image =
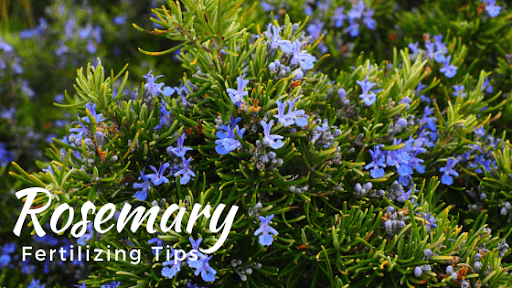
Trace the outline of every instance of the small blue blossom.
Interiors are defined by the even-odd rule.
[[[185,185],[189,182],[191,177],[195,177],[196,175],[189,167],[189,163],[191,162],[192,158],[192,157],[185,159],[183,156],[182,158],[182,169],[176,172],[174,175],[176,178],[179,174],[181,176],[180,179],[180,183],[181,185]]]
[[[377,22],[372,18],[375,12],[374,10],[370,9],[368,9],[364,14],[363,22],[366,24],[367,28],[371,30],[375,30]]]
[[[45,284],[41,284],[40,281],[41,280],[36,279],[32,279],[32,280],[28,287],[26,288],[45,288]]]
[[[277,100],[276,103],[278,107],[278,115],[273,116],[278,119],[278,122],[286,127],[290,126],[295,123],[298,127],[303,127],[307,125],[309,117],[309,115],[305,114],[305,110],[296,110],[295,103],[298,99],[293,98],[287,101],[288,107],[288,111],[286,114],[284,113],[286,105],[280,101],[282,100]]]
[[[7,53],[10,53],[14,51],[13,47],[9,44],[7,42],[3,41],[3,40],[0,36],[0,50],[2,50]]]
[[[433,132],[437,131],[437,127],[435,123],[436,120],[438,120],[434,117],[428,117],[434,113],[434,108],[429,108],[431,107],[427,106],[424,109],[424,113],[422,117],[419,122],[419,126],[421,127],[424,126]]]
[[[166,97],[171,96],[175,91],[170,86],[164,87],[165,83],[158,83],[157,85],[156,80],[159,78],[164,76],[162,75],[156,76],[156,77],[151,73],[152,69],[148,74],[141,76],[147,80],[147,82],[144,86],[145,90],[149,91],[150,94],[154,97],[159,96],[160,94]]]
[[[274,134],[270,134],[272,126],[273,126],[274,120],[271,120],[268,124],[261,120],[260,123],[264,130],[263,144],[269,145],[269,146],[274,149],[278,149],[280,148],[285,144],[280,140],[284,138],[285,137],[278,135]]]
[[[87,241],[88,243],[93,237],[94,236],[93,223],[89,222],[87,226],[87,232],[79,238],[78,237],[77,243],[80,245],[87,245]]]
[[[187,151],[192,151],[193,149],[189,147],[184,146],[184,141],[185,137],[186,137],[184,133],[178,137],[177,144],[179,146],[175,147],[171,146],[167,147],[167,153],[171,155],[170,151],[171,152],[178,157],[184,157]]]
[[[170,117],[172,113],[169,109],[168,111],[165,104],[161,104],[159,110],[159,124],[157,125],[152,129],[157,130],[158,130],[162,128],[164,126],[170,126],[171,124]]]
[[[493,86],[491,85],[490,84],[489,78],[487,77],[485,77],[484,82],[482,86],[482,90],[484,90],[484,88],[487,93],[493,93]]]
[[[6,144],[2,142],[0,142],[0,167],[8,164],[14,161],[14,154],[12,151],[8,151],[6,148]]]
[[[429,213],[421,213],[423,214],[424,222],[427,232],[429,233],[431,232],[431,228],[437,228],[437,226],[435,223],[436,220],[434,216]]]
[[[417,266],[416,266],[414,270],[414,275],[419,278],[422,274],[423,271],[422,271],[421,267]]]
[[[271,50],[275,51],[282,44],[284,40],[282,40],[280,35],[279,34],[281,30],[281,27],[277,26],[273,25],[275,24],[268,23],[267,25],[267,29],[264,34],[270,41],[270,46]]]
[[[171,267],[164,267],[161,272],[161,275],[170,279],[171,279],[181,270],[182,262],[178,258],[168,261],[162,263],[163,266],[166,266],[171,265]],[[173,258],[175,253],[174,249],[170,246],[171,251],[170,256],[171,254],[171,258]]]
[[[459,174],[454,170],[453,171],[453,167],[458,163],[458,160],[452,157],[448,157],[446,166],[440,168],[440,172],[444,172],[442,178],[441,177],[441,182],[446,185],[449,185],[453,184],[453,180],[452,176],[458,177]]]
[[[134,183],[132,188],[139,189],[134,195],[135,199],[142,201],[144,201],[147,199],[149,188],[150,190],[150,184],[149,179],[144,173],[146,168],[142,168],[144,169],[140,171],[140,177],[138,178],[139,182],[141,180],[143,181],[140,183]]]
[[[435,55],[435,44],[429,40],[427,40],[425,44],[425,48],[427,51],[427,55],[429,59],[434,59]]]
[[[451,78],[455,76],[457,72],[457,67],[455,66],[450,64],[451,56],[447,56],[444,60],[443,62],[443,66],[440,70],[441,73],[445,74],[446,77]]]
[[[483,0],[483,3],[486,3],[485,8],[490,17],[494,18],[494,17],[498,16],[502,8],[502,7],[496,5],[496,1],[494,0]]]
[[[0,113],[0,117],[7,120],[12,120],[14,118],[15,114],[16,111],[14,107],[9,108],[11,109],[5,109],[1,112]]]
[[[278,232],[273,227],[269,226],[270,223],[274,216],[273,214],[270,215],[266,217],[260,216],[259,215],[260,226],[254,233],[255,237],[259,235],[259,243],[264,246],[268,246],[272,244],[273,240],[273,235],[278,235]]]
[[[58,94],[54,97],[54,101],[57,103],[61,103],[63,102],[65,98],[64,94]]]
[[[331,19],[334,23],[334,26],[337,28],[341,28],[343,25],[343,23],[346,19],[347,18],[344,13],[344,6],[342,6],[335,9],[334,14]]]
[[[321,19],[315,18],[307,27],[307,31],[309,34],[313,39],[314,40],[318,39],[322,35],[322,31],[324,23],[320,20]]]
[[[199,260],[195,261],[191,261],[188,263],[190,267],[195,269],[194,273],[197,277],[200,273],[202,278],[204,282],[210,282],[215,281],[215,274],[218,272],[209,265],[209,260],[213,257],[211,256],[199,255]]]
[[[348,31],[351,37],[356,37],[358,36],[360,32],[359,30],[360,24],[359,24],[352,19],[349,19],[349,22]]]
[[[455,90],[453,94],[454,96],[464,98],[468,94],[464,92],[464,85],[453,85],[454,90]]]
[[[86,110],[91,114],[92,118],[94,118],[97,124],[105,120],[105,118],[102,118],[103,114],[97,114],[96,109],[96,105],[98,104],[93,104],[90,102],[89,101],[86,105]],[[86,123],[90,123],[90,120],[87,114],[86,116],[82,117],[81,120]]]
[[[11,243],[7,243],[2,246],[2,250],[1,248],[3,254],[11,254],[15,252],[16,250],[16,244],[13,242],[9,242]]]
[[[365,5],[363,1],[356,1],[358,2],[354,4],[351,9],[348,13],[348,16],[349,20],[360,19],[363,15]]]
[[[413,59],[417,56],[419,51],[418,47],[419,43],[418,42],[412,43],[412,42],[408,44],[409,51],[413,53],[408,56],[412,59]]]
[[[163,247],[163,243],[162,239],[157,236],[147,241],[147,242],[149,245],[154,245],[154,246],[155,247]],[[155,256],[156,254],[156,250],[154,249],[152,249],[152,252]],[[160,233],[157,234],[160,235]],[[156,244],[155,246],[154,244]]]
[[[101,285],[101,288],[115,288],[121,285],[121,282],[117,281],[119,282],[112,281],[112,282],[105,284]]]
[[[22,261],[22,265],[21,272],[27,275],[34,273],[35,269],[35,265],[29,264],[29,259]]]
[[[234,150],[241,147],[241,143],[235,138],[235,130],[241,140],[245,132],[245,128],[240,129],[237,123],[242,119],[239,117],[235,119],[231,116],[230,124],[229,126],[223,125],[219,128],[225,131],[217,131],[216,135],[219,139],[215,141],[216,146],[215,148],[216,152],[222,155],[225,155]]]
[[[11,256],[10,256],[6,254],[2,254],[0,257],[0,268],[4,269],[5,268],[9,265],[12,259]]]
[[[241,76],[237,77],[237,90],[231,88],[227,88],[226,93],[227,91],[228,95],[233,103],[234,104],[239,108],[241,108],[242,103],[244,103],[243,98],[244,96],[248,95],[248,93],[245,89],[246,85],[249,84],[249,80],[244,79],[246,75],[245,71]]]
[[[128,16],[125,14],[121,15],[119,15],[114,17],[113,22],[115,25],[119,25],[119,26],[124,24],[126,21]]]
[[[377,84],[369,81],[368,80],[368,75],[367,75],[365,80],[359,80],[355,81],[360,85],[362,90],[362,94],[359,97],[362,99],[366,106],[371,106],[376,100],[376,94],[371,91],[370,89]]]
[[[163,175],[166,169],[170,167],[170,164],[168,163],[163,163],[165,164],[161,164],[158,170],[152,165],[150,165],[150,168],[156,173],[146,175],[147,178],[151,180],[155,186],[158,186],[163,183],[167,183],[170,181]]]
[[[287,40],[283,40],[280,46],[283,51],[288,54],[291,54],[290,61],[290,65],[299,65],[304,70],[311,70],[314,66],[314,62],[317,61],[315,57],[311,55],[305,50],[301,50],[303,45],[298,39],[293,42]]]
[[[205,255],[200,252],[199,247],[203,239],[201,238],[200,238],[197,240],[195,240],[191,237],[189,237],[190,245],[191,243],[191,248],[192,250],[196,250],[196,255],[200,258]],[[191,255],[190,251],[186,254],[187,256],[187,260],[189,257],[189,255]],[[194,261],[188,260],[188,264],[189,263]],[[195,260],[198,261],[200,260]],[[190,264],[189,265],[190,267]]]
[[[380,144],[376,146],[374,146],[374,150],[369,150],[370,153],[372,158],[372,162],[366,165],[365,168],[367,170],[371,168],[370,173],[371,177],[375,179],[376,178],[380,178],[384,176],[385,172],[383,168],[386,168],[386,159],[385,154],[381,152],[380,147],[381,149],[381,145]]]

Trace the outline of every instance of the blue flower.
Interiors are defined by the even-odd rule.
[[[98,104],[93,104],[90,102],[89,101],[86,105],[86,110],[88,110],[92,117],[95,119],[96,123],[99,123],[105,120],[105,118],[102,118],[103,114],[97,114],[96,109],[96,105]],[[90,123],[90,120],[88,116],[89,115],[82,117],[81,120],[86,123]]]
[[[161,264],[164,266],[173,265],[169,268],[170,267],[164,267],[161,272],[161,275],[170,279],[171,279],[181,270],[182,262],[178,259],[176,257],[176,259],[164,262]],[[170,256],[171,254],[171,258],[173,258],[175,253],[173,248],[171,247],[170,246],[171,251]]]
[[[133,184],[133,188],[138,189],[142,189],[137,191],[134,195],[135,199],[137,199],[141,201],[145,201],[147,199],[149,188],[150,190],[150,184],[149,179],[144,173],[146,168],[142,168],[144,169],[140,171],[140,177],[137,179],[143,181],[140,183],[135,183]]]
[[[0,37],[0,50],[2,50],[7,53],[13,52],[14,50],[12,46],[6,42]]]
[[[153,71],[152,70],[147,73],[149,74],[141,76],[147,80],[147,82],[144,87],[153,97],[159,96],[161,94],[166,97],[170,96],[175,92],[173,88],[166,86],[168,87],[162,87],[166,84],[164,83],[156,83],[156,79],[157,79],[164,76],[160,75],[156,77],[150,73]]]
[[[59,240],[51,235],[47,233],[42,237],[37,236],[37,234],[35,235],[34,236],[35,241],[38,243],[45,243],[51,246],[56,246],[59,244]]]
[[[10,263],[12,259],[11,256],[10,256],[6,254],[2,254],[0,257],[0,268],[2,268],[2,269],[7,267]]]
[[[119,282],[112,281],[112,282],[105,284],[102,285],[101,288],[115,288],[121,285],[122,284],[118,281]]]
[[[0,142],[0,166],[3,166],[8,164],[14,161],[14,154],[12,151],[8,151],[6,148],[6,144],[2,142]]]
[[[427,40],[425,44],[425,48],[427,51],[427,55],[429,59],[434,59],[435,55],[435,44],[429,40]]]
[[[196,250],[196,255],[200,258],[206,255],[202,254],[199,250],[199,247],[203,239],[201,238],[200,238],[197,240],[195,240],[191,237],[189,237],[189,240],[191,244],[191,250]],[[186,255],[188,256],[186,258],[188,259],[191,254],[190,250]],[[188,262],[190,267],[190,262],[194,262],[195,261],[188,260]],[[194,260],[197,261],[201,261],[199,260]]]
[[[87,241],[88,243],[92,238],[94,236],[93,223],[89,222],[87,228],[87,232],[78,239],[77,242],[80,245],[87,245]]]
[[[367,170],[371,168],[370,173],[371,177],[375,179],[376,178],[380,178],[384,176],[385,172],[383,168],[387,167],[386,166],[385,160],[385,154],[381,152],[380,147],[381,149],[381,145],[379,144],[378,146],[374,146],[374,150],[369,150],[370,153],[372,158],[372,162],[366,165],[365,168]]]
[[[269,226],[270,223],[274,216],[273,214],[270,215],[266,217],[260,216],[259,215],[260,226],[254,233],[255,237],[259,235],[259,243],[264,246],[268,246],[272,244],[273,240],[273,235],[278,235],[278,232],[273,227]]]
[[[490,84],[489,78],[487,77],[485,77],[484,82],[482,86],[482,90],[484,90],[484,88],[487,93],[493,93],[493,86],[491,85]]]
[[[42,35],[45,30],[47,29],[48,25],[47,21],[43,18],[40,18],[39,20],[39,24],[38,26],[34,28],[21,31],[20,32],[20,38],[22,39],[31,38],[37,35]]]
[[[343,23],[346,18],[346,17],[344,14],[344,6],[342,6],[335,9],[334,14],[331,19],[334,23],[334,26],[337,28],[341,28],[343,25]]]
[[[457,72],[457,67],[453,65],[450,64],[451,56],[447,56],[444,60],[443,62],[443,66],[440,70],[440,72],[445,74],[446,77],[451,78],[455,76]]]
[[[190,280],[187,280],[187,284],[186,282],[187,288],[207,288],[205,287],[199,287],[198,284],[192,284]],[[262,3],[263,5],[263,2]]]
[[[21,272],[27,275],[34,273],[35,269],[35,265],[29,264],[29,259],[22,261],[22,265]]]
[[[81,282],[83,283],[79,285],[74,284],[73,286],[75,287],[82,288],[87,288],[85,284],[85,282]]]
[[[488,13],[490,17],[494,18],[494,17],[498,16],[502,8],[502,7],[495,5],[495,0],[483,0],[483,3],[486,3],[485,9]]]
[[[283,52],[291,54],[290,61],[290,65],[299,65],[304,70],[311,70],[314,66],[314,62],[317,61],[315,57],[311,55],[305,50],[301,50],[303,44],[297,39],[293,43],[287,40],[283,40],[280,46]]]
[[[16,244],[13,242],[9,242],[11,243],[7,243],[2,246],[2,250],[1,248],[3,254],[11,254],[15,252],[16,250]]]
[[[365,80],[357,80],[356,82],[360,85],[362,90],[362,94],[359,97],[362,99],[366,106],[371,106],[376,100],[376,94],[372,92],[374,92],[375,91],[370,91],[371,88],[377,84],[369,81],[368,80],[368,75],[367,75]]]
[[[451,175],[458,177],[459,175],[453,168],[458,162],[458,160],[452,157],[448,157],[447,160],[446,166],[440,168],[440,172],[444,172],[441,179],[441,182],[446,185],[450,185],[453,184],[453,179]]]
[[[167,110],[165,104],[161,104],[159,110],[160,115],[159,116],[159,124],[152,129],[157,130],[158,130],[162,128],[162,126],[169,126],[171,125],[170,120],[171,111]]]
[[[162,239],[157,236],[147,241],[148,244],[152,245],[156,243],[155,247],[163,247],[163,244]],[[154,249],[152,249],[152,252],[155,256],[156,254],[156,250]],[[161,234],[159,233],[158,233],[159,235]]]
[[[309,24],[308,25],[307,30],[310,35],[313,39],[314,40],[320,38],[321,34],[322,36],[322,31],[324,23],[320,20],[321,19],[316,18]]]
[[[354,4],[348,14],[348,16],[349,20],[360,19],[363,15],[363,10],[364,12],[365,5],[363,1],[359,1],[355,4]]]
[[[408,56],[412,59],[418,55],[418,51],[419,51],[418,47],[419,43],[418,42],[412,43],[412,42],[408,44],[408,47],[412,53]]]
[[[279,123],[284,125],[284,127],[288,127],[294,123],[300,127],[303,127],[307,125],[309,117],[309,115],[305,114],[305,110],[295,110],[295,103],[298,99],[293,98],[287,101],[288,107],[288,111],[286,114],[284,113],[285,109],[285,104],[280,101],[282,100],[277,100],[276,103],[278,107],[278,115],[274,115],[275,118],[277,118]]]
[[[421,213],[423,214],[424,222],[427,232],[430,233],[432,227],[433,228],[437,228],[437,226],[435,223],[436,220],[434,216],[429,213]]]
[[[95,54],[97,51],[97,45],[92,39],[88,39],[86,47],[86,50],[91,54]]]
[[[200,273],[202,278],[205,282],[210,282],[215,281],[215,274],[218,272],[210,266],[208,261],[212,258],[212,256],[208,257],[204,255],[199,255],[200,259],[196,261],[192,261],[188,263],[190,268],[195,268],[195,269],[194,273],[197,277]]]
[[[180,97],[180,100],[177,101],[181,103],[184,108],[192,108],[194,105],[187,100],[186,96],[190,94],[186,85],[182,82],[180,83],[180,87],[175,87],[175,91],[177,92]],[[165,87],[164,89],[165,91],[165,88],[171,88],[169,87]]]
[[[352,19],[349,19],[349,23],[348,30],[351,37],[357,37],[359,34],[360,33],[359,30],[360,25]]]
[[[270,49],[275,51],[282,43],[285,40],[282,40],[280,35],[279,34],[281,30],[281,27],[268,23],[267,26],[267,31],[265,31],[265,35],[270,41]]]
[[[422,271],[421,267],[417,266],[416,266],[414,270],[414,275],[419,278],[422,274],[423,271]]]
[[[225,131],[217,131],[216,136],[220,139],[215,141],[216,146],[215,148],[216,152],[222,155],[228,154],[230,152],[240,147],[241,147],[241,143],[235,138],[235,130],[241,140],[246,128],[240,129],[237,123],[242,119],[239,117],[235,119],[231,116],[230,124],[229,126],[223,125],[219,128]]]
[[[464,92],[464,85],[453,85],[453,87],[455,90],[455,92],[453,94],[454,96],[464,98],[468,94]]]
[[[240,108],[242,104],[243,102],[244,104],[243,97],[249,94],[248,93],[245,89],[246,86],[249,82],[249,80],[244,79],[246,75],[245,71],[241,76],[237,77],[237,90],[231,88],[227,88],[226,91],[231,100],[236,106]]]
[[[116,25],[123,25],[126,21],[128,16],[125,14],[121,15],[119,15],[114,17],[113,22]]]
[[[419,123],[420,128],[425,125],[426,128],[430,129],[430,131],[435,132],[437,129],[437,127],[435,123],[436,119],[435,117],[428,117],[433,114],[434,110],[434,108],[429,108],[431,107],[427,106],[424,109],[424,114],[420,120]]]
[[[185,135],[184,133],[178,137],[178,142],[177,140],[178,147],[175,147],[171,146],[167,147],[167,153],[170,154],[170,152],[171,152],[178,157],[184,157],[187,151],[192,151],[193,149],[189,147],[184,146],[183,144],[184,144]]]
[[[181,176],[180,179],[180,183],[181,185],[185,185],[189,182],[191,177],[195,177],[197,175],[189,168],[189,164],[192,159],[192,157],[191,157],[186,160],[183,156],[182,159],[182,167],[184,167],[173,175],[176,177],[179,175]]]
[[[161,164],[158,170],[152,165],[150,165],[150,168],[156,173],[146,175],[147,178],[151,180],[155,186],[158,186],[163,183],[167,183],[170,181],[163,175],[166,169],[170,167],[170,164],[168,163],[163,163],[165,164]]]
[[[377,27],[376,26],[377,22],[372,18],[374,14],[375,11],[371,9],[368,9],[364,14],[363,22],[365,23],[368,29],[373,30]]]
[[[11,109],[5,109],[1,112],[0,113],[0,117],[7,120],[12,120],[14,117],[16,111],[14,107],[9,108]]]
[[[31,282],[27,288],[45,288],[45,284],[41,284],[40,281],[41,280],[34,279],[33,278]]]
[[[261,120],[260,123],[264,130],[263,144],[269,145],[269,146],[274,149],[278,149],[280,148],[285,144],[280,140],[284,138],[285,137],[278,135],[274,134],[270,134],[272,126],[273,126],[274,120],[271,120],[268,124]]]
[[[55,102],[60,103],[62,103],[63,102],[65,98],[64,94],[57,94],[54,98]]]

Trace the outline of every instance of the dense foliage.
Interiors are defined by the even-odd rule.
[[[104,6],[86,3],[76,11],[60,2],[47,11],[53,18],[19,34],[7,33],[0,43],[2,94],[0,114],[2,131],[0,148],[2,195],[1,235],[6,235],[0,256],[0,285],[17,288],[78,284],[83,287],[507,287],[511,286],[509,241],[511,229],[512,147],[509,140],[511,67],[509,18],[511,9],[493,0],[466,3],[462,1],[428,1],[415,5],[391,1],[270,1],[258,2],[181,0],[155,4],[150,24],[144,21],[143,12],[134,13],[125,2]],[[160,223],[167,208],[183,209],[170,218],[183,220],[170,230],[159,224],[153,234],[145,228],[99,233],[89,226],[85,234],[75,240],[68,229],[63,235],[30,236],[28,226],[19,240],[11,233],[22,203],[12,193],[26,187],[45,187],[51,194],[51,200],[41,194],[32,204],[38,208],[50,200],[52,205],[37,217],[46,224],[58,206],[66,202],[78,214],[88,200],[98,207],[114,203],[110,225],[119,221],[123,205],[160,211],[155,222]],[[76,246],[106,249],[141,250],[140,262],[126,261],[38,263],[34,260],[20,261],[21,247],[31,241],[42,248]],[[188,222],[197,211],[198,203],[211,215],[220,204],[239,207],[226,241],[213,254],[199,253],[199,260],[162,261],[166,251],[156,252],[152,247],[172,247],[172,251],[212,248],[223,236],[206,216]],[[47,122],[50,146],[44,159],[35,141],[42,137],[33,130]],[[34,116],[34,99],[59,102],[47,114]],[[42,58],[53,64],[54,76],[36,76]],[[36,53],[15,48],[26,42],[52,48]],[[76,65],[83,66],[76,74],[66,75]],[[123,51],[137,45],[140,54]],[[76,78],[74,85],[63,80],[47,80]],[[134,20],[132,28],[124,17]]]

